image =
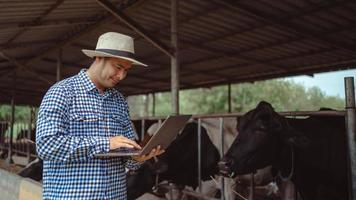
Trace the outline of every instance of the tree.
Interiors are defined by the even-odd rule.
[[[307,89],[302,85],[291,81],[287,81],[279,79],[262,81],[252,83],[234,84],[231,86],[232,106],[232,112],[246,112],[254,108],[259,102],[263,100],[271,103],[277,111],[286,111],[319,110],[320,107],[326,107],[336,109],[344,109],[344,100],[339,97],[331,97],[326,95],[317,87]],[[227,86],[217,86],[210,88],[202,88],[186,90],[180,92],[180,109],[181,113],[198,114],[224,113],[228,112],[228,91]],[[171,113],[170,92],[156,94],[156,115],[167,115]],[[134,109],[142,110],[143,102]],[[132,114],[134,117],[137,113],[133,112]]]

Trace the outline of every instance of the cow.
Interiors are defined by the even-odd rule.
[[[18,173],[19,176],[24,177],[30,178],[36,181],[39,181],[39,183],[42,179],[43,166],[43,162],[40,158],[36,158],[35,160],[30,163],[23,169]]]
[[[6,130],[8,129],[9,125],[9,123],[7,122],[1,122],[0,120],[0,151],[1,151],[0,155],[0,159],[4,159],[6,158],[8,154],[7,150],[7,146],[4,144],[7,142],[6,139],[5,134],[6,136]]]
[[[141,135],[142,127],[142,120],[132,120],[131,123],[132,121],[133,128],[136,134],[136,137],[137,141],[141,141],[142,133]],[[153,120],[145,119],[144,122],[144,136],[147,135],[147,131],[149,128],[150,127],[157,122],[157,120]]]
[[[219,163],[219,169],[221,174],[225,176],[233,176],[251,173],[258,169],[271,165],[276,170],[278,175],[284,180],[291,180],[304,200],[327,200],[348,199],[347,180],[347,168],[345,122],[344,117],[338,116],[313,116],[303,119],[285,118],[274,111],[273,107],[268,102],[261,101],[256,108],[248,112],[240,118],[237,128],[239,134],[235,139],[231,147]]]
[[[154,185],[156,175],[158,175],[158,182],[169,181],[179,186],[189,186],[195,189],[198,185],[198,166],[197,162],[198,156],[198,150],[197,143],[198,139],[197,135],[198,127],[197,123],[191,122],[186,125],[183,130],[166,150],[166,152],[158,157],[158,161],[156,162],[152,160],[148,161],[144,164],[139,169],[134,172],[130,171],[127,173],[127,177],[128,199],[132,200],[147,192],[151,192]],[[202,126],[201,133],[201,148],[202,146],[201,155],[201,164],[202,168],[201,175],[202,180],[208,180],[213,175],[218,173],[217,163],[220,159],[219,153],[216,147],[212,144],[205,130]]]
[[[28,139],[34,142],[35,144],[36,140],[36,128],[33,128],[30,133],[30,139],[28,136],[28,131],[30,130],[26,129],[21,129],[18,133],[16,137],[16,141],[20,141],[24,139]]]

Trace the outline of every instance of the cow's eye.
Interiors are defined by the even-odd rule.
[[[266,130],[267,128],[267,126],[266,125],[262,123],[261,125],[260,123],[259,129],[262,130]]]

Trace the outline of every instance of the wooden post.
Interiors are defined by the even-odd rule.
[[[228,87],[228,113],[231,113],[232,109],[231,106],[232,105],[231,102],[231,85],[229,82]]]
[[[355,119],[356,115],[355,96],[355,92],[354,81],[353,77],[346,77],[345,80],[345,90],[346,112],[346,125],[348,145],[348,161],[349,165],[348,169],[349,179],[349,198],[350,200],[354,200],[356,197],[356,124]]]
[[[178,10],[178,0],[171,0],[171,43],[173,51],[173,55],[171,58],[171,90],[172,114],[177,115],[179,114],[179,95],[180,81],[179,76],[180,72],[179,69],[178,42],[178,24],[177,20]]]
[[[57,69],[56,78],[57,82],[61,80],[61,76],[62,60],[62,51],[61,47],[58,51],[57,60]]]
[[[32,126],[34,119],[33,120],[34,116],[34,111],[32,110],[34,110],[32,106],[30,108],[30,116],[28,126],[28,130],[27,139],[31,140],[32,128],[33,128]],[[28,142],[26,142],[26,144],[27,162],[30,163],[31,159],[31,148],[32,144]]]
[[[144,116],[147,116],[145,117],[149,116],[149,94],[147,94],[143,97],[145,98],[144,109]]]
[[[13,153],[13,134],[14,130],[15,112],[15,93],[13,89],[12,93],[11,106],[11,122],[10,127],[11,125],[10,134],[8,150],[8,156],[6,160],[6,164],[9,165],[13,163],[12,155]]]
[[[152,116],[155,116],[155,106],[156,102],[155,101],[155,93],[152,93]]]

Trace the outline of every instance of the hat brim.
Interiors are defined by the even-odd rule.
[[[92,50],[82,49],[82,52],[87,56],[92,58],[95,57],[112,57],[126,60],[131,61],[134,65],[138,65],[142,66],[147,67],[147,65],[134,59],[122,56],[119,56],[108,53],[103,52],[99,51]]]

